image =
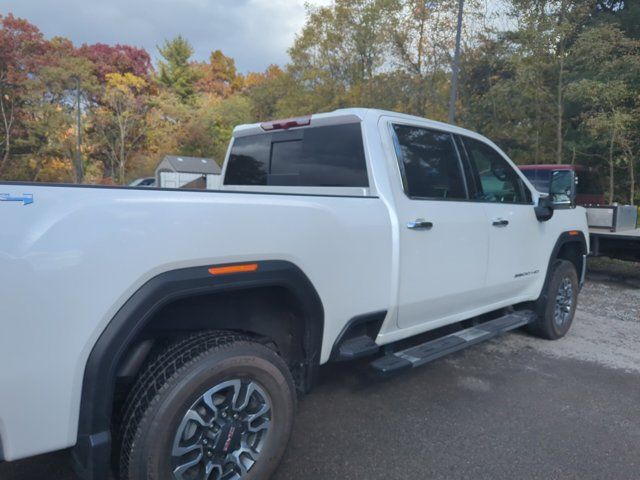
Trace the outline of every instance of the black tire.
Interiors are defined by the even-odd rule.
[[[528,325],[527,330],[534,335],[545,339],[554,340],[564,337],[570,328],[574,318],[577,305],[577,299],[579,288],[578,275],[575,267],[571,262],[564,260],[557,260],[551,267],[544,292],[536,303],[537,319],[534,323]],[[560,301],[565,296],[570,305]],[[557,306],[561,313],[558,315]],[[570,292],[566,287],[570,286]]]
[[[286,364],[275,352],[245,336],[232,332],[199,332],[169,345],[147,365],[129,394],[124,410],[120,432],[120,480],[166,480],[174,478],[173,471],[175,467],[172,449],[186,412],[192,410],[200,398],[214,386],[241,380],[243,396],[255,403],[255,394],[247,394],[246,381],[261,388],[259,396],[271,408],[265,418],[268,425],[256,462],[242,475],[242,479],[255,480],[269,478],[279,464],[291,434],[296,403],[295,388],[291,374]],[[241,436],[244,441],[244,427],[237,432],[220,429],[220,436],[229,432],[227,442],[217,442],[216,445],[225,445],[225,451],[216,453],[221,458],[228,454],[229,443],[233,437],[232,449],[239,446]],[[210,411],[212,418],[221,416]],[[207,461],[202,450],[203,463]]]

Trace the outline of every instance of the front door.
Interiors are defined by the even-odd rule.
[[[483,204],[468,201],[467,188],[456,146],[451,134],[418,126],[394,123],[391,129],[403,184],[403,191],[395,198],[399,220],[400,266],[398,326],[402,328],[448,323],[448,319],[472,310],[482,303],[489,248],[489,234]]]
[[[472,180],[475,185],[475,199],[484,205],[487,224],[489,228],[490,249],[486,283],[487,300],[492,303],[505,302],[516,303],[523,296],[527,296],[528,292],[544,273],[540,266],[540,248],[544,225],[537,220],[533,206],[530,193],[513,166],[496,150],[487,143],[467,137],[461,137],[472,171]]]

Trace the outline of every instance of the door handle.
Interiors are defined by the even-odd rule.
[[[420,218],[413,221],[407,223],[407,228],[415,230],[429,230],[433,227],[433,223]]]
[[[494,226],[499,227],[505,227],[509,225],[509,221],[507,220],[501,219],[497,219],[492,222],[493,227]]]

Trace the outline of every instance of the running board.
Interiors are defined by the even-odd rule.
[[[370,365],[375,373],[382,376],[389,376],[411,368],[417,367],[446,355],[495,337],[501,334],[521,327],[534,321],[536,317],[535,312],[528,310],[521,310],[458,332],[400,351],[388,354],[374,361]]]

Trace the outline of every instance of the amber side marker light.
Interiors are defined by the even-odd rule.
[[[571,236],[575,236],[579,235],[579,231],[575,231],[575,230],[573,231],[569,231],[569,235]]]
[[[221,275],[237,273],[253,272],[258,269],[258,263],[251,263],[249,264],[242,264],[232,265],[217,267],[212,267],[207,270],[212,275]]]

